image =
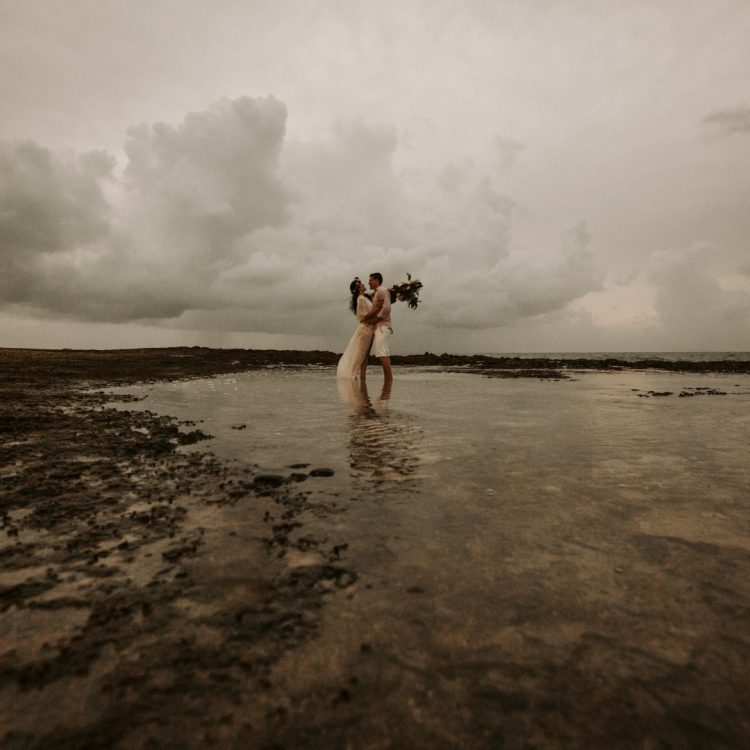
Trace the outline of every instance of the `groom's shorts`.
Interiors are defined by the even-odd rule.
[[[392,334],[392,330],[388,327],[382,327],[378,326],[375,330],[374,335],[374,340],[373,355],[377,358],[390,356],[388,344],[389,339]]]

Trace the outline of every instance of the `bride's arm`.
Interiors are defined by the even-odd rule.
[[[357,304],[357,311],[356,316],[360,322],[365,322],[365,319],[372,306],[368,304],[368,300],[363,296],[359,296]]]

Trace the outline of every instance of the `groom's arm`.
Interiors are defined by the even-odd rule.
[[[376,295],[374,299],[373,306],[372,310],[363,318],[363,322],[369,324],[375,322],[384,303],[382,296]]]

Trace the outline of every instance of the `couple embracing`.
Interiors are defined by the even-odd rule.
[[[379,273],[374,273],[369,276],[368,284],[373,291],[371,300],[366,294],[367,289],[357,276],[350,284],[351,302],[351,309],[359,321],[359,325],[352,336],[337,366],[337,377],[351,379],[359,377],[364,381],[371,346],[383,369],[385,384],[389,384],[393,379],[390,360],[389,339],[393,332],[390,318],[391,302],[390,291],[383,287],[383,276]]]

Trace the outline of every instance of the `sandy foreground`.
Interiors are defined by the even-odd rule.
[[[320,635],[323,610],[334,597],[353,597],[361,574],[347,563],[347,539],[315,538],[302,522],[307,513],[322,518],[342,511],[317,489],[326,483],[326,466],[299,465],[291,454],[287,473],[270,475],[251,463],[223,463],[208,451],[176,452],[178,445],[201,443],[201,426],[140,411],[120,411],[107,407],[111,397],[95,389],[144,381],[208,376],[276,365],[334,365],[338,356],[327,352],[268,352],[195,348],[106,352],[0,350],[0,743],[7,748],[160,747],[747,747],[749,738],[750,651],[747,551],[739,550],[710,573],[715,584],[708,594],[721,612],[721,630],[701,654],[665,654],[660,679],[644,688],[639,706],[607,685],[610,702],[593,710],[569,699],[587,664],[538,664],[536,676],[519,662],[516,688],[483,696],[484,716],[458,691],[450,717],[420,715],[420,704],[408,709],[416,719],[407,725],[390,709],[383,681],[376,685],[373,644],[362,641],[353,668],[332,664],[315,695],[293,698],[274,674],[288,672],[296,651]],[[395,359],[394,364],[467,368],[492,377],[564,378],[570,368],[654,367],[695,372],[750,372],[750,363],[561,362],[425,355]],[[314,548],[324,556],[316,565],[289,566],[287,557]],[[705,671],[704,689],[680,694],[679,683],[700,684],[695,671]],[[704,550],[685,548],[686,562],[697,565]],[[554,699],[538,686],[548,682],[559,686]],[[679,710],[669,705],[670,690],[679,695]],[[642,656],[633,648],[622,659],[636,661]]]

